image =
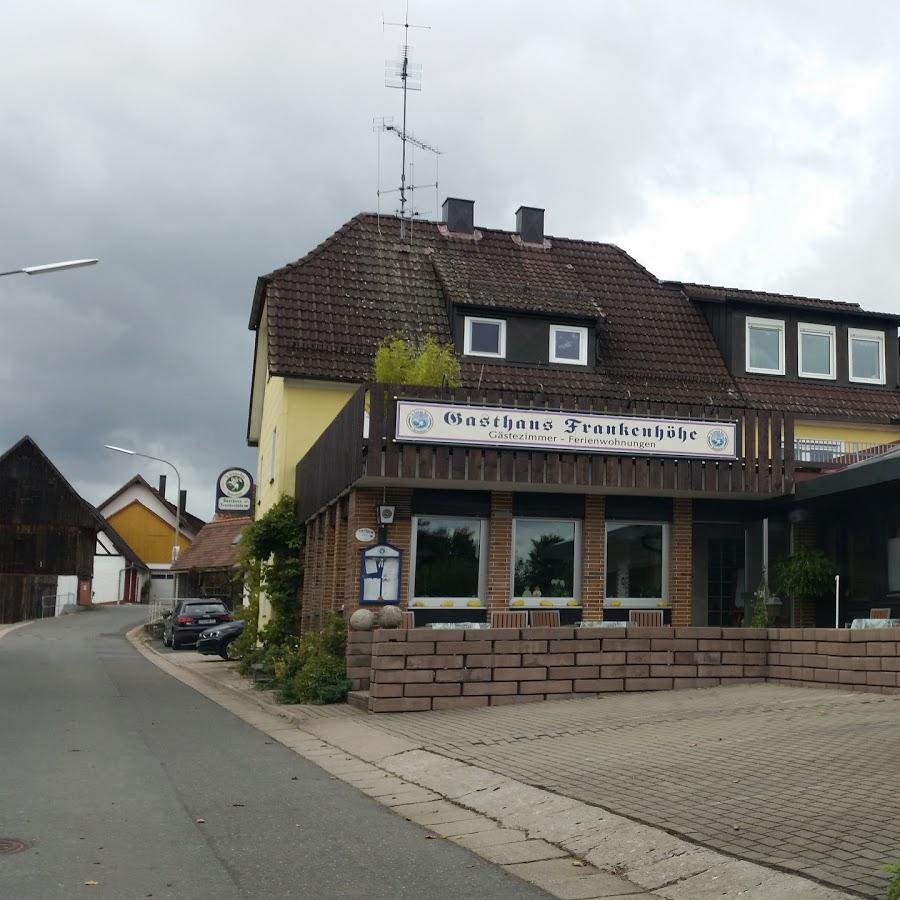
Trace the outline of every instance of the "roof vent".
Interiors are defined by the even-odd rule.
[[[533,244],[544,244],[544,209],[524,206],[520,206],[516,212],[516,230],[522,242]]]
[[[444,202],[442,208],[443,213],[442,220],[450,234],[461,234],[472,235],[474,231],[474,201],[449,197]]]

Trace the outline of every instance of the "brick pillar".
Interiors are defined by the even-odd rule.
[[[310,627],[310,612],[313,601],[313,593],[312,589],[313,581],[313,568],[315,556],[313,523],[306,523],[305,530],[304,555],[304,578],[301,599],[301,633],[305,633]]]
[[[332,555],[332,589],[330,597],[331,611],[340,614],[342,613],[344,584],[344,568],[346,556],[346,522],[340,500],[334,506],[334,513],[332,538],[334,547]]]
[[[410,585],[409,581],[411,568],[410,552],[411,534],[411,512],[412,490],[408,488],[390,488],[386,491],[384,503],[395,506],[395,523],[388,528],[387,542],[401,550],[401,565],[400,604],[403,609],[407,609],[410,592]]]
[[[359,528],[368,527],[377,530],[377,506],[382,492],[369,489],[353,489],[349,495],[347,529],[347,559],[345,585],[345,610],[348,617],[359,605],[360,550],[372,544],[362,544],[355,539],[355,533]]]
[[[323,565],[322,596],[321,606],[324,620],[325,615],[333,610],[335,538],[335,522],[336,510],[335,505],[327,508],[323,514],[323,532],[321,552]]]
[[[581,594],[584,620],[600,621],[603,617],[602,603],[604,595],[605,567],[605,496],[589,495],[585,497],[585,511],[582,532],[582,565]]]
[[[692,500],[685,498],[676,498],[673,502],[673,519],[671,537],[670,582],[671,623],[676,626],[688,626],[692,624],[693,597],[692,514]]]
[[[512,555],[512,494],[508,492],[492,492],[487,547],[488,558],[487,567],[487,605],[490,610],[508,610],[511,597]]]
[[[816,548],[818,539],[818,532],[817,523],[814,517],[808,513],[807,517],[798,522],[791,523],[791,552],[806,548]],[[815,627],[816,621],[815,601],[808,598],[793,600],[792,624],[797,627]],[[769,572],[770,587],[773,582],[773,573]]]

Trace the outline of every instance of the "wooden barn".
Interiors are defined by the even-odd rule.
[[[44,597],[56,595],[58,576],[78,576],[78,603],[90,603],[94,552],[98,534],[106,525],[93,507],[82,498],[30,437],[26,435],[0,457],[0,623],[9,623],[42,616]]]

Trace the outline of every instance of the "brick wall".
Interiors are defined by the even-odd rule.
[[[674,626],[689,626],[692,620],[693,610],[693,575],[692,500],[683,498],[676,498],[673,502],[673,518],[671,534],[670,587],[671,621]]]
[[[586,495],[585,500],[585,509],[582,530],[582,574],[581,595],[584,620],[602,620],[603,615],[602,604],[604,593],[605,567],[605,497],[601,495]]]
[[[373,640],[373,632],[349,631],[348,636],[346,660],[347,664],[347,676],[351,683],[351,691],[368,690],[370,686],[371,659]]]
[[[495,705],[627,691],[667,690],[775,680],[791,683],[900,693],[900,629],[857,631],[821,629],[773,629],[694,627],[628,628],[617,629],[542,628],[449,630],[437,629],[377,630],[371,634],[370,712],[395,712]]]

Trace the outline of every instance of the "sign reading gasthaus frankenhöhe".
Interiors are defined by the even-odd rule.
[[[735,459],[736,455],[736,423],[627,416],[573,412],[460,405],[408,400],[397,400],[396,441],[421,443],[453,444],[584,452]]]

